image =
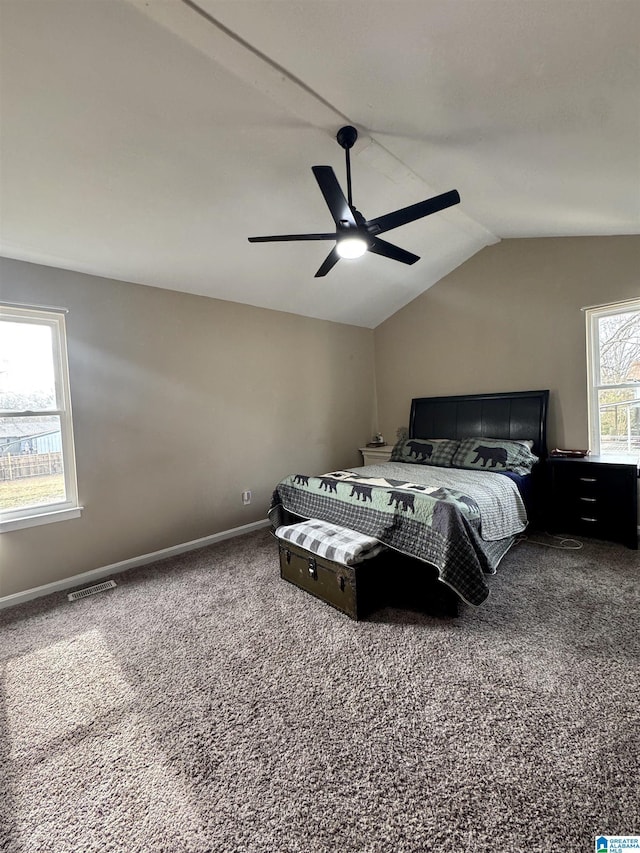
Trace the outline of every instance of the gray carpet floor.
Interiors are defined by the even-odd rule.
[[[465,606],[457,618],[440,618],[412,610],[384,609],[358,624],[278,578],[276,546],[266,530],[120,575],[116,589],[70,604],[63,593],[0,612],[0,850],[10,853],[206,853],[413,853],[417,851],[592,852],[596,835],[640,833],[638,788],[639,726],[639,552],[589,541],[581,551],[552,551],[521,542],[505,558],[491,585],[491,597],[479,610]]]

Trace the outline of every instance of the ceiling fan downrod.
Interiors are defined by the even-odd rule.
[[[350,149],[353,147],[358,137],[358,133],[356,128],[352,126],[344,126],[337,133],[336,138],[340,146],[345,150],[347,183],[347,199],[349,207],[353,209],[351,181]]]

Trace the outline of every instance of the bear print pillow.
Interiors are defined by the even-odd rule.
[[[401,462],[430,465],[445,467],[451,467],[453,457],[458,447],[458,441],[447,439],[401,439],[394,447],[390,458],[391,462]]]
[[[483,438],[468,438],[461,441],[455,454],[452,463],[455,467],[476,470],[485,470],[494,472],[509,471],[522,475],[530,473],[533,466],[539,459],[532,452],[528,442],[503,439]]]

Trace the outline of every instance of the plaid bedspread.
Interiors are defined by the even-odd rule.
[[[382,465],[330,473],[320,476],[294,474],[281,481],[274,491],[269,516],[275,527],[288,522],[287,512],[306,519],[321,519],[371,536],[391,548],[435,566],[441,581],[448,585],[466,602],[479,606],[490,592],[484,575],[494,573],[498,563],[513,542],[513,533],[526,526],[526,514],[522,523],[519,503],[514,498],[514,508],[505,515],[509,532],[502,538],[485,541],[480,534],[481,512],[476,499],[453,488],[425,484],[424,478],[437,476],[437,472],[449,470],[428,466],[400,465],[399,473],[412,477],[401,479],[389,475],[398,473],[398,465],[386,463]],[[518,490],[509,479],[487,472],[467,472],[485,478],[497,478],[508,483],[507,490]],[[415,468],[430,468],[429,472],[413,472]],[[513,523],[514,512],[518,522]]]

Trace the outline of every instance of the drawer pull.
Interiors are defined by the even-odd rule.
[[[580,520],[586,522],[593,523],[597,523],[598,519],[597,518],[587,517],[581,517]]]
[[[579,478],[580,482],[592,483],[596,483],[597,482],[597,478],[593,477],[581,477]]]
[[[595,503],[597,499],[593,497],[580,497],[579,499],[582,501],[590,503]]]

